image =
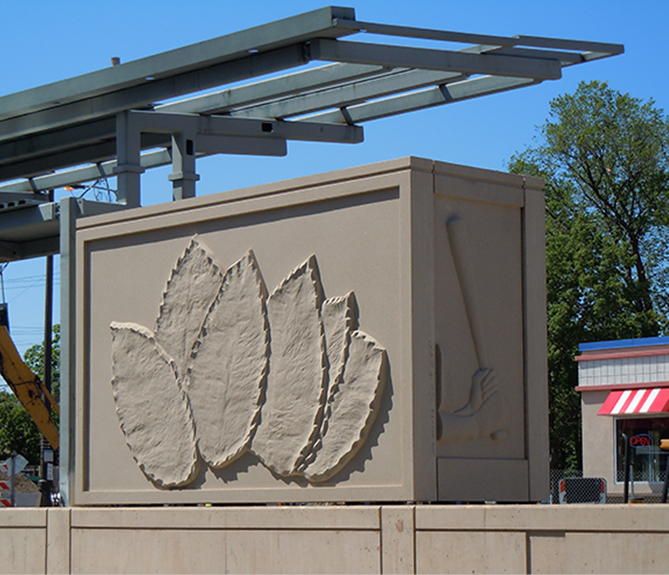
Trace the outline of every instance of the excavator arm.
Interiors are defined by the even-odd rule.
[[[59,434],[58,429],[51,416],[50,406],[59,414],[59,408],[57,403],[38,376],[32,372],[24,362],[15,346],[6,326],[0,325],[0,373],[42,433],[54,449],[59,449]]]

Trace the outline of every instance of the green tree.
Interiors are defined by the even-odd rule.
[[[12,452],[18,453],[26,457],[30,464],[39,464],[41,435],[35,424],[26,411],[12,392],[0,391],[0,453],[8,454]],[[52,388],[54,396],[58,399],[60,367],[60,325],[54,325],[52,344]],[[24,360],[30,369],[42,379],[44,375],[44,343],[31,346],[24,355]],[[52,413],[54,419],[57,423],[56,413]]]
[[[51,376],[52,394],[57,401],[59,397],[60,381],[60,324],[55,324],[53,328],[52,343]],[[32,346],[24,353],[24,360],[30,369],[44,381],[44,342]]]
[[[581,467],[580,396],[574,389],[578,384],[576,356],[579,343],[657,335],[666,327],[668,306],[667,291],[667,225],[669,218],[669,124],[662,110],[655,108],[653,101],[645,102],[596,82],[581,83],[574,94],[560,96],[551,102],[549,119],[539,130],[539,144],[511,158],[510,171],[543,177],[546,181],[546,222],[549,386],[551,463],[553,468]]]
[[[32,465],[39,464],[40,458],[40,447],[41,435],[35,424],[26,411],[12,392],[0,391],[0,452],[6,456],[13,452],[23,455]]]

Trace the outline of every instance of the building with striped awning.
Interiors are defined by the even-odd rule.
[[[579,385],[576,389],[581,392],[582,418],[583,465],[585,476],[606,478],[609,494],[614,495],[623,490],[624,459],[624,433],[629,438],[633,460],[636,494],[642,496],[660,492],[664,477],[667,454],[659,449],[660,440],[669,438],[669,336],[590,343],[579,345],[580,354],[575,358],[578,363]]]

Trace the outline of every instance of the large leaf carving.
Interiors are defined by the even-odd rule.
[[[242,453],[250,441],[258,421],[267,374],[269,350],[269,333],[265,305],[267,291],[253,252],[249,252],[226,272],[222,287],[210,309],[194,346],[190,362],[187,390],[195,423],[199,451],[205,461],[212,467],[224,466]]]
[[[295,475],[300,465],[311,449],[319,433],[327,387],[327,362],[322,324],[320,318],[320,309],[323,299],[323,293],[315,257],[312,256],[281,283],[270,296],[267,303],[268,316],[271,332],[271,351],[265,403],[262,408],[261,420],[252,443],[252,449],[265,465],[280,475]]]
[[[137,324],[112,322],[111,326],[112,336],[112,360],[113,374],[112,387],[118,418],[128,446],[133,456],[144,473],[157,484],[164,487],[178,487],[188,484],[195,476],[197,464],[194,428],[188,401],[178,382],[178,374],[174,362],[156,341],[150,330]]]
[[[307,467],[304,474],[312,482],[324,481],[335,475],[355,454],[368,436],[379,408],[386,377],[386,352],[375,340],[363,332],[354,330],[351,334],[345,370],[341,381],[329,401],[327,408],[328,414],[322,433],[318,449],[313,460]]]
[[[156,324],[155,338],[175,361],[181,372],[185,371],[189,356],[208,310],[222,285],[223,277],[209,249],[194,236],[183,254],[177,261],[167,282]]]

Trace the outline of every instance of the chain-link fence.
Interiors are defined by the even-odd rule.
[[[600,478],[584,478],[582,470],[576,469],[550,469],[550,503],[554,504],[567,503],[621,503],[623,499],[622,492],[614,494],[608,492],[608,487],[605,480]],[[632,481],[629,487],[629,500],[647,503],[660,503],[662,483],[651,483],[652,493],[648,493],[646,482],[643,489],[637,484],[637,489]],[[635,480],[642,481],[640,476]]]

